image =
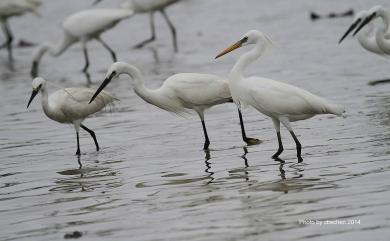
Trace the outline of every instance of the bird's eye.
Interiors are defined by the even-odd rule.
[[[245,37],[241,40],[241,43],[244,43],[248,41],[248,37],[247,36]]]

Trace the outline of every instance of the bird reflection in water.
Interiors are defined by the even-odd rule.
[[[206,168],[205,171],[208,175],[208,176],[210,180],[205,184],[209,184],[211,183],[216,179],[213,177],[214,173],[215,172],[211,171],[211,163],[208,161],[211,159],[210,150],[206,149],[205,151],[204,149],[205,155],[205,164]]]
[[[244,161],[245,169],[247,169],[249,167],[248,160],[246,157],[246,156],[248,152],[247,147],[243,146],[245,147],[243,147],[244,153],[241,157]],[[245,176],[245,180],[248,181],[249,181],[249,177],[248,173],[249,174],[247,170],[244,171]]]

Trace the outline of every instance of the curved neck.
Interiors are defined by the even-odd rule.
[[[147,88],[144,84],[143,76],[142,75],[140,71],[135,67],[130,65],[126,65],[123,70],[122,73],[128,74],[133,80],[132,85],[136,94],[142,98],[144,100],[149,103],[159,107],[164,108],[159,105],[161,105],[163,101],[160,96],[155,92],[158,90],[152,90]]]
[[[358,33],[357,38],[361,46],[367,50],[374,53],[382,55],[383,54],[384,54],[382,50],[379,47],[376,41],[375,32],[375,27],[374,23],[370,22],[368,25],[363,28],[361,32]]]
[[[384,25],[384,28],[383,28],[386,33],[390,31],[389,27],[389,23],[390,19],[389,12],[383,9],[380,9],[378,12],[379,17],[381,17],[383,21],[382,21]]]
[[[42,107],[46,115],[49,116],[50,114],[50,107],[48,101],[48,95],[47,86],[45,82],[41,88],[40,93],[41,91],[41,99]]]
[[[54,44],[50,42],[48,42],[44,43],[39,46],[34,54],[33,59],[35,61],[39,62],[43,55],[47,52],[52,56],[58,56],[63,53],[66,49],[76,42],[74,38],[67,35],[65,35],[62,39]]]
[[[247,66],[248,66],[259,58],[265,50],[267,45],[258,41],[253,49],[246,53],[241,56],[232,69],[230,73],[230,76],[238,77],[242,77],[245,70]]]

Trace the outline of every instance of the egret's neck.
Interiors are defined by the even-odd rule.
[[[77,41],[74,38],[67,35],[65,35],[61,40],[53,44],[54,43],[47,42],[40,45],[35,52],[33,58],[35,61],[39,62],[43,55],[47,52],[52,56],[58,56],[63,53],[66,49],[74,43]]]
[[[386,33],[389,33],[390,31],[389,27],[389,23],[390,19],[389,12],[383,9],[381,9],[378,13],[381,18],[382,18],[384,26],[383,29]]]
[[[153,90],[149,89],[145,86],[143,77],[140,71],[135,67],[130,65],[126,65],[125,70],[124,68],[123,73],[127,74],[133,79],[132,83],[135,93],[147,102],[157,106],[159,106],[158,102],[162,102],[161,101],[159,97],[156,93],[156,90]]]
[[[366,26],[358,33],[357,38],[360,44],[366,49],[377,54],[383,55],[383,52],[379,47],[376,40],[375,33],[375,26],[373,22],[371,22]]]
[[[48,101],[48,94],[46,82],[41,88],[40,93],[41,91],[41,99],[42,107],[46,115],[49,116],[50,114],[50,107]]]
[[[242,78],[244,72],[247,66],[248,66],[259,58],[265,50],[267,44],[263,44],[259,42],[257,42],[254,48],[248,52],[242,55],[231,70],[230,75],[232,77],[238,78]]]

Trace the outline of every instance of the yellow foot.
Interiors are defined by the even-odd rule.
[[[246,138],[245,141],[248,145],[256,145],[261,143],[262,141],[258,139],[254,138]]]

